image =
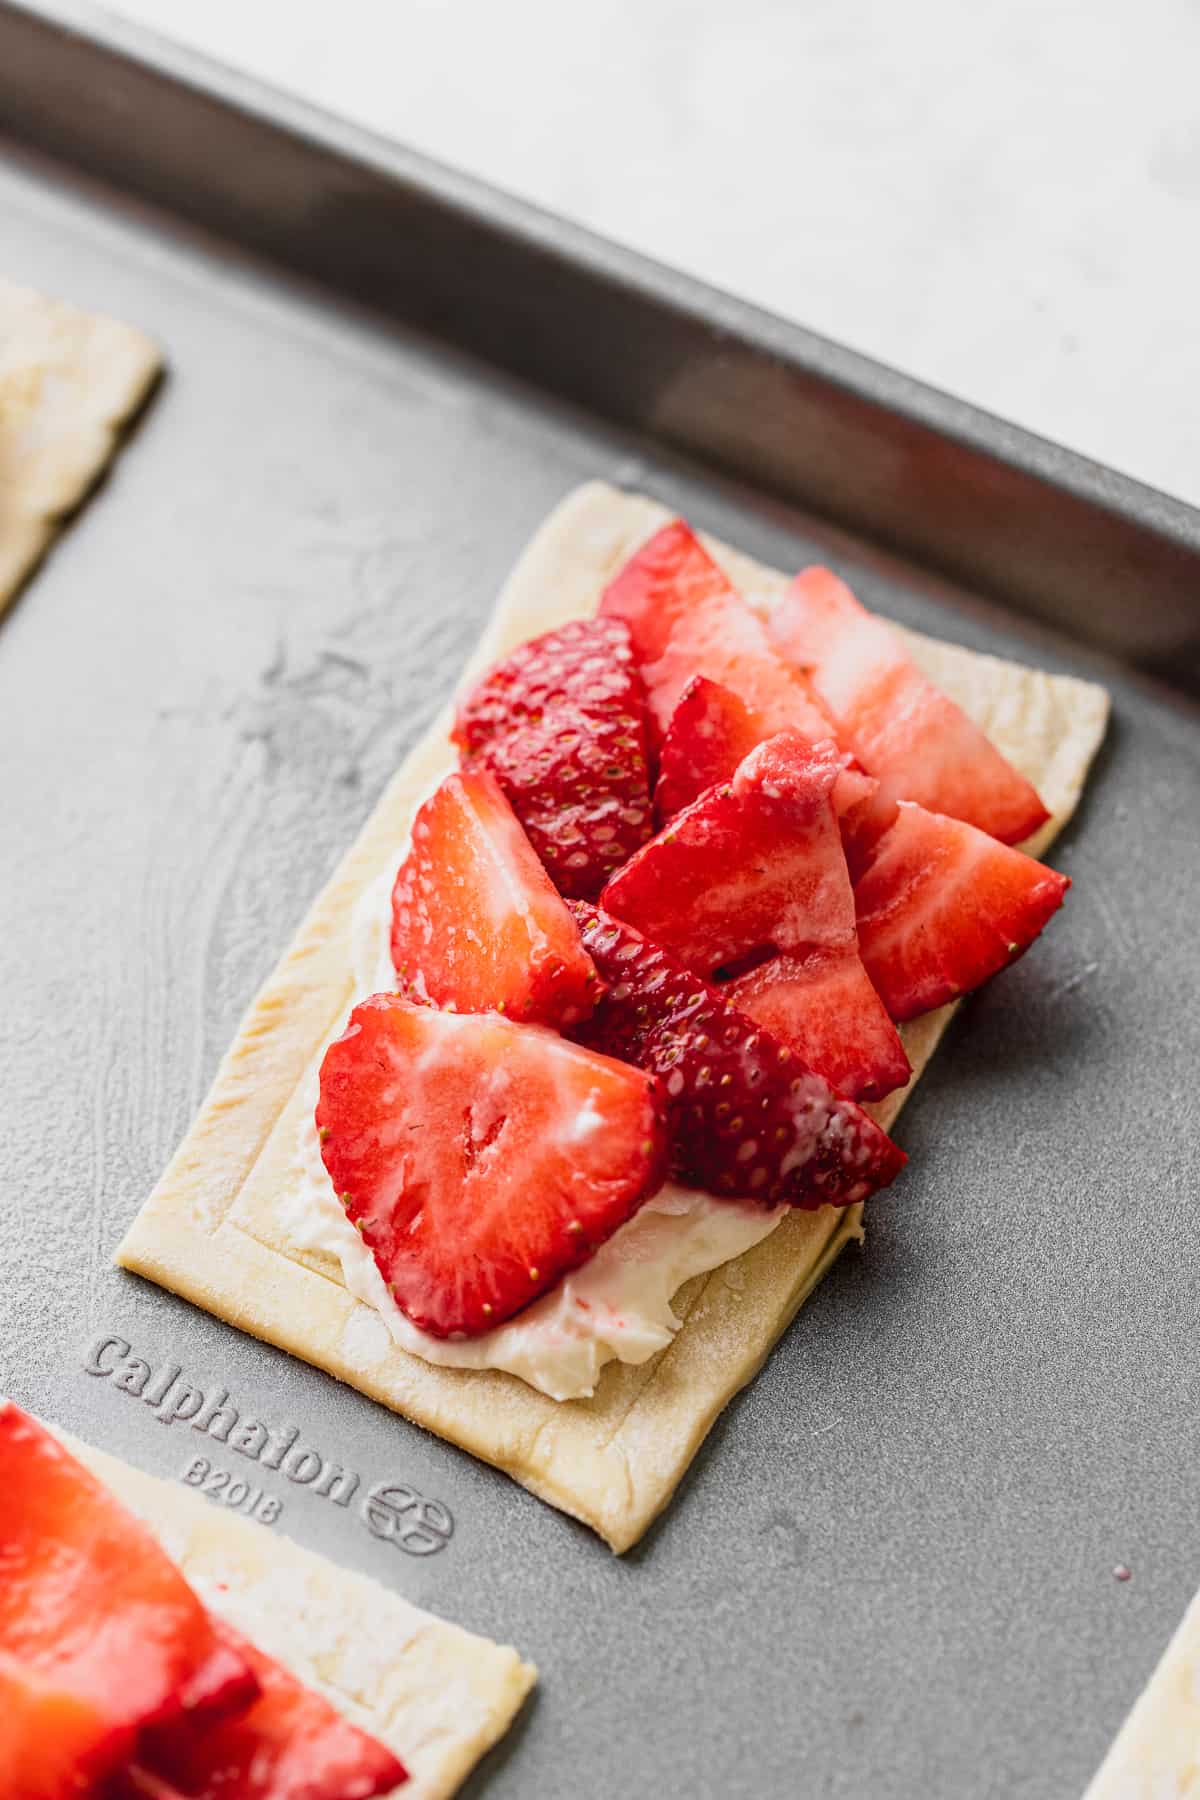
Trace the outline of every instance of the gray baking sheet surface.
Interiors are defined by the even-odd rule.
[[[165,346],[170,376],[109,478],[0,628],[1,1100],[6,1157],[0,1381],[16,1398],[153,1471],[181,1478],[205,1443],[191,1427],[114,1386],[108,1338],[271,1425],[360,1476],[350,1505],[261,1470],[286,1531],[468,1626],[516,1643],[543,1671],[539,1698],[471,1787],[490,1796],[738,1795],[1057,1799],[1081,1792],[1200,1578],[1195,1475],[1200,1359],[1195,1072],[1200,1055],[1196,903],[1200,829],[1200,736],[1194,714],[1073,649],[809,521],[603,430],[422,340],[382,326],[14,159],[0,167],[0,257],[6,274],[146,326]],[[871,1208],[866,1251],[846,1256],[715,1431],[666,1516],[624,1560],[501,1476],[325,1377],[110,1266],[111,1250],[187,1126],[241,1013],[395,765],[445,697],[523,540],[570,485],[595,474],[646,488],[752,552],[784,564],[831,557],[871,603],[921,629],[1113,683],[1115,720],[1082,810],[1054,855],[1075,881],[1065,915],[1026,959],[966,1007],[901,1122],[910,1172]],[[432,1501],[433,1534],[373,1530],[362,1497],[382,1484]]]

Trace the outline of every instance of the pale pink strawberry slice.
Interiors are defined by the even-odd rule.
[[[613,877],[602,896],[602,907],[666,948],[704,978],[729,977],[729,1000],[768,1027],[806,1062],[851,1098],[878,1098],[908,1079],[909,1066],[898,1036],[859,959],[851,886],[831,795],[843,765],[833,742],[812,746],[795,732],[782,732],[755,749],[725,786],[707,790]]]
[[[626,625],[614,618],[574,621],[525,643],[489,672],[460,707],[453,735],[470,764],[483,763],[495,775],[554,882],[563,894],[586,898],[597,895],[608,875],[652,834],[645,694]]]
[[[412,1005],[395,995],[377,995],[354,1007],[347,1030],[329,1048],[322,1063],[316,1119],[325,1166],[349,1216],[359,1229],[398,1305],[416,1326],[438,1337],[481,1334],[513,1316],[596,1251],[662,1183],[667,1147],[661,1093],[652,1076],[533,1026],[519,1026],[496,1014],[465,1016]]]
[[[904,1165],[905,1155],[857,1105],[839,1095],[784,1044],[729,1002],[727,992],[703,981],[660,946],[598,908],[575,903],[584,942],[608,988],[592,1017],[574,1031],[578,1040],[660,1076],[667,1097],[672,1172],[677,1179],[720,1195],[811,1209],[824,1204],[850,1205],[890,1182]]]
[[[882,840],[872,864],[855,889],[860,952],[868,972],[893,1018],[902,1022],[976,988],[1027,949],[1065,899],[1069,879],[966,823],[902,802],[896,821]]]
[[[400,991],[415,1000],[463,1012],[501,1011],[512,1018],[559,1026],[586,1016],[597,993],[596,975],[565,902],[555,889],[493,776],[483,768],[452,773],[420,808],[414,821],[410,851],[398,872],[392,895],[392,955]]]
[[[757,740],[791,726],[813,741],[834,736],[830,718],[819,704],[802,672],[790,668],[769,640],[764,624],[747,605],[683,520],[676,520],[661,529],[626,564],[602,596],[599,617],[623,620],[630,628],[659,742],[686,687],[698,675],[725,686],[738,696],[753,722]]]
[[[893,630],[861,606],[849,588],[826,568],[814,567],[802,572],[769,618],[770,639],[792,666],[803,670],[835,724],[837,738],[881,784],[881,801],[909,800],[973,824],[1006,843],[1020,843],[1046,821],[1048,813],[1032,785],[1014,769],[964,712],[921,673]]]

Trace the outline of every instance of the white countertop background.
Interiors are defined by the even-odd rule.
[[[912,0],[451,0],[125,0],[117,10],[276,85],[478,175],[1191,501],[1200,504],[1200,0]]]

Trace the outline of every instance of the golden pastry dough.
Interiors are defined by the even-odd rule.
[[[1194,1800],[1200,1793],[1200,1593],[1197,1594],[1086,1794],[1085,1800]]]
[[[431,1616],[367,1577],[343,1569],[271,1529],[230,1512],[193,1491],[144,1472],[59,1430],[57,1436],[151,1529],[207,1605],[400,1756],[411,1778],[395,1792],[396,1800],[443,1800],[454,1793],[481,1756],[505,1733],[536,1680],[536,1670],[514,1651]]]
[[[118,1261],[262,1338],[279,1345],[506,1471],[542,1498],[585,1521],[620,1552],[635,1543],[666,1503],[721,1409],[750,1378],[848,1239],[862,1236],[861,1208],[794,1213],[737,1264],[691,1280],[676,1297],[674,1311],[686,1321],[670,1345],[642,1366],[608,1364],[591,1399],[555,1402],[505,1372],[439,1368],[392,1346],[368,1362],[352,1321],[361,1304],[347,1292],[333,1258],[288,1249],[280,1234],[277,1207],[291,1180],[305,1073],[320,1046],[343,1020],[351,999],[349,920],[363,887],[398,859],[416,805],[454,761],[447,710],[399,771],[248,1013],[197,1121],[117,1252]],[[1040,850],[1072,813],[1105,725],[1108,702],[1103,689],[904,634],[927,672],[958,699],[1040,791],[1053,817],[1031,846]],[[514,570],[462,685],[522,640],[593,609],[606,580],[669,514],[653,502],[592,482],[569,497],[544,525]],[[786,579],[713,541],[707,544],[754,603],[765,604]],[[902,1032],[916,1081],[952,1013],[949,1007],[921,1018]],[[898,1112],[911,1085],[874,1110],[886,1126]]]
[[[119,431],[141,406],[161,369],[159,350],[143,333],[115,320],[77,310],[0,278],[0,614],[42,557],[63,519],[80,504],[115,452]]]

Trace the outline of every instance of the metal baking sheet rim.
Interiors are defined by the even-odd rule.
[[[614,421],[649,430],[662,441],[860,532],[1189,689],[1200,685],[1200,511],[825,339],[169,43],[82,0],[0,0],[0,122],[43,147],[435,332]],[[217,175],[221,144],[235,146],[237,206]]]
[[[157,1411],[150,1411],[133,1397],[116,1392],[106,1367],[90,1371],[85,1369],[85,1357],[104,1363],[111,1361],[112,1349],[99,1348],[94,1334],[85,1345],[82,1338],[76,1347],[78,1367],[71,1379],[83,1386],[96,1413],[95,1435],[105,1442],[121,1442],[130,1436],[133,1421],[161,1417]],[[160,1334],[156,1343],[144,1347],[155,1352],[154,1361],[156,1383],[164,1381],[166,1394],[172,1391],[168,1377],[172,1362],[171,1349],[176,1342],[182,1342],[185,1351],[176,1358],[183,1366],[182,1377],[193,1376],[205,1390],[206,1406],[213,1398],[212,1389],[223,1371],[210,1349],[207,1362],[201,1359],[198,1367],[194,1365],[190,1348],[192,1337],[184,1309],[165,1299],[154,1315],[161,1323],[154,1328]],[[244,1414],[252,1410],[270,1427],[285,1435],[290,1431],[288,1405],[282,1401],[275,1407],[263,1402],[262,1389],[275,1365],[268,1358],[257,1354],[254,1346],[247,1345],[229,1358],[236,1371],[230,1381],[231,1403]],[[435,1529],[431,1535],[418,1533],[413,1539],[416,1549],[407,1544],[391,1550],[396,1567],[403,1567],[406,1577],[412,1572],[435,1568],[444,1562],[444,1528],[441,1534]],[[650,1544],[644,1558],[632,1568],[631,1578],[642,1583],[643,1592],[652,1585],[654,1560],[666,1560],[672,1553],[672,1543],[665,1540],[669,1534],[676,1549],[685,1526],[683,1519],[677,1519],[664,1539]],[[331,1521],[342,1527],[343,1521],[336,1501],[321,1495],[311,1501],[308,1517],[303,1519],[302,1535],[306,1541],[319,1534],[321,1543],[331,1542],[326,1528]],[[344,1548],[335,1548],[332,1554],[340,1554],[348,1561],[361,1561],[365,1550],[375,1557],[379,1548],[365,1513],[361,1517],[357,1513],[347,1528],[348,1540]],[[519,1741],[505,1754],[513,1759],[511,1769],[502,1761],[498,1785],[506,1791],[519,1791],[525,1768],[537,1766],[536,1759],[526,1762],[535,1750],[532,1742],[526,1747]],[[703,1481],[710,1499],[716,1502],[726,1494],[737,1472],[722,1464],[726,1460],[720,1453],[729,1446],[719,1445],[704,1471]],[[374,1439],[372,1451],[355,1458],[355,1473],[361,1473],[363,1488],[369,1490],[396,1478],[397,1469],[370,1460],[374,1450]],[[784,1521],[770,1528],[778,1538],[787,1568],[803,1568],[803,1548]],[[1177,1581],[1163,1604],[1162,1615],[1168,1630],[1181,1609],[1187,1596]],[[342,1441],[326,1442],[327,1425],[321,1423],[316,1441],[316,1453],[328,1459],[344,1454]],[[166,1432],[149,1431],[150,1438],[175,1442],[176,1438],[191,1444],[191,1426],[185,1420]],[[735,1560],[720,1567],[723,1596],[727,1594],[745,1574]],[[566,1692],[566,1680],[559,1684],[554,1683],[554,1669],[548,1665],[549,1686],[558,1686],[552,1704],[561,1720],[562,1710],[570,1706],[572,1697]],[[514,1626],[511,1630],[503,1617],[491,1622],[497,1635],[517,1637],[523,1648],[536,1649],[535,1645],[525,1643],[523,1633]],[[1139,1561],[1132,1586],[1143,1591],[1154,1576]],[[789,1791],[767,1774],[759,1792]],[[699,1523],[694,1508],[689,1507],[686,1529],[696,1531]],[[1144,863],[1153,852],[1153,845],[1148,845],[1133,854]],[[1110,1728],[1115,1728],[1121,1715],[1110,1707],[1107,1717]],[[119,504],[119,495],[105,496],[100,505],[114,507]],[[444,1517],[437,1500],[428,1516],[434,1520]],[[484,1627],[488,1620],[464,1618],[463,1622]],[[836,1434],[828,1440],[831,1452],[836,1450],[838,1440]],[[962,1047],[970,1060],[972,1045],[968,1038]],[[314,1409],[321,1420],[328,1418],[326,1409]],[[1147,1672],[1153,1659],[1152,1655],[1142,1658]],[[1164,1630],[1154,1642],[1154,1649],[1166,1637]],[[298,1503],[309,1499],[297,1489]],[[431,1541],[436,1545],[432,1554],[424,1547]],[[529,1730],[535,1736],[540,1728],[536,1722]],[[862,1724],[855,1726],[851,1719],[847,1729],[860,1729]],[[796,1564],[785,1560],[794,1555],[800,1559]],[[510,1790],[508,1779],[514,1779],[518,1785]],[[258,1372],[253,1381],[248,1373],[252,1368]],[[1136,1689],[1131,1686],[1127,1697],[1131,1700]],[[116,1329],[127,1329],[118,1318]],[[1087,851],[1087,842],[1074,848]],[[411,1472],[406,1469],[398,1472],[407,1478]],[[771,1554],[775,1555],[775,1541],[771,1539]],[[763,1746],[762,1753],[766,1757],[769,1746]],[[379,1572],[378,1563],[372,1563],[375,1572]],[[436,1486],[426,1492],[439,1493]],[[1132,715],[1134,708],[1131,701],[1128,709]],[[291,1495],[291,1483],[284,1491]],[[314,1516],[323,1513],[324,1517],[318,1520]],[[999,1787],[987,1791],[1001,1792]],[[140,1341],[133,1348],[142,1348]]]

